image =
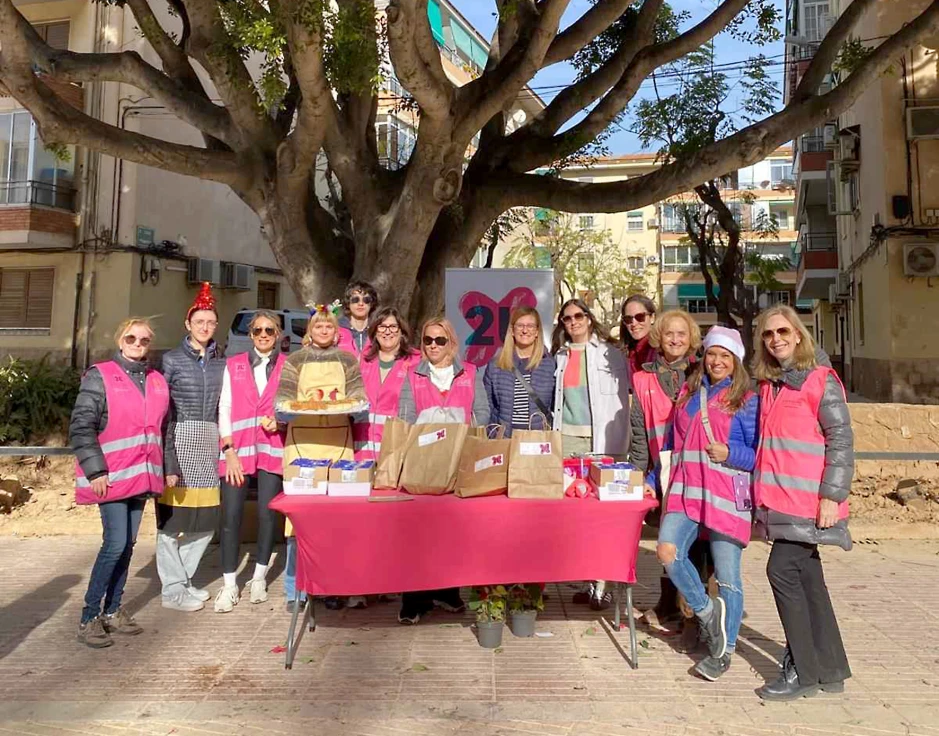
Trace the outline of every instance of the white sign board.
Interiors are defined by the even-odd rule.
[[[550,346],[550,336],[555,315],[554,288],[554,274],[552,269],[467,269],[446,269],[445,288],[445,315],[453,323],[461,348],[461,354],[465,360],[478,366],[484,366],[495,356],[502,345],[512,310],[520,306],[532,306],[538,310],[543,327],[546,348]]]

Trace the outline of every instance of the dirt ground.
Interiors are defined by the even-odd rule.
[[[9,514],[0,514],[0,535],[35,536],[90,534],[100,534],[99,515],[95,506],[75,506],[74,501],[74,460],[69,457],[48,457],[39,462],[38,457],[24,458],[0,458],[0,480],[15,476],[30,492],[29,500]],[[897,477],[862,477],[855,480],[851,498],[852,530],[854,539],[939,538],[939,479],[920,480],[920,499],[907,505],[901,504],[896,493]],[[140,532],[147,533],[153,529],[153,514],[147,513]]]

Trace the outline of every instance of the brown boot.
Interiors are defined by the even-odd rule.
[[[642,619],[649,627],[665,629],[665,623],[677,621],[680,617],[680,611],[678,603],[678,592],[671,580],[666,576],[661,576],[660,581],[660,598],[654,607],[643,614]]]
[[[681,635],[677,646],[677,650],[682,653],[690,653],[695,651],[699,645],[699,639],[698,622],[696,616],[682,619],[682,626]]]

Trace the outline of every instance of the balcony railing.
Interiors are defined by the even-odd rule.
[[[802,152],[809,153],[825,152],[827,150],[825,146],[823,135],[803,135],[800,139],[799,147]]]
[[[836,250],[836,233],[803,233],[800,237],[800,243],[802,252],[815,251],[827,251],[832,252]]]
[[[74,211],[76,191],[72,188],[38,181],[14,181],[10,182],[0,182],[0,205],[38,205]]]

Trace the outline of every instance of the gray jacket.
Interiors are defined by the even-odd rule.
[[[69,444],[73,449],[82,470],[89,481],[108,473],[108,467],[98,439],[99,435],[106,429],[108,421],[108,410],[104,381],[100,372],[95,366],[91,366],[82,377],[80,388],[71,416],[69,427]],[[147,372],[152,369],[148,364],[125,359],[119,352],[111,359],[119,365],[145,396]]]
[[[674,402],[688,377],[695,368],[690,355],[670,366],[665,361],[663,356],[659,353],[654,361],[642,365],[643,371],[657,374],[660,387]],[[645,474],[651,467],[651,462],[645,416],[640,402],[634,392],[630,408],[630,462]]]
[[[848,499],[854,472],[854,454],[851,418],[842,387],[835,377],[828,376],[818,412],[818,423],[825,440],[825,467],[819,488],[819,497],[840,503]],[[846,520],[829,529],[819,529],[813,520],[788,515],[768,509],[761,509],[760,520],[766,526],[768,538],[816,544],[832,544],[849,549],[851,545]],[[800,392],[812,370],[785,369],[778,381],[773,382],[774,392],[784,385]]]
[[[467,423],[477,426],[486,426],[489,421],[490,412],[488,398],[483,382],[484,370],[477,369],[476,374],[472,409],[473,415]],[[399,399],[399,418],[413,424],[418,420],[418,413],[409,378],[404,381]],[[426,359],[422,359],[414,370],[419,376],[430,376],[430,364]],[[463,362],[456,356],[453,360],[454,372],[454,378],[462,373],[464,369]]]
[[[165,353],[162,360],[162,372],[168,385],[170,397],[169,419],[164,446],[164,466],[166,475],[179,475],[180,471],[175,449],[175,427],[178,422],[191,421],[217,422],[219,397],[221,393],[226,362],[220,355],[217,345],[214,341],[210,343],[203,358],[191,345],[187,336],[178,347]]]

